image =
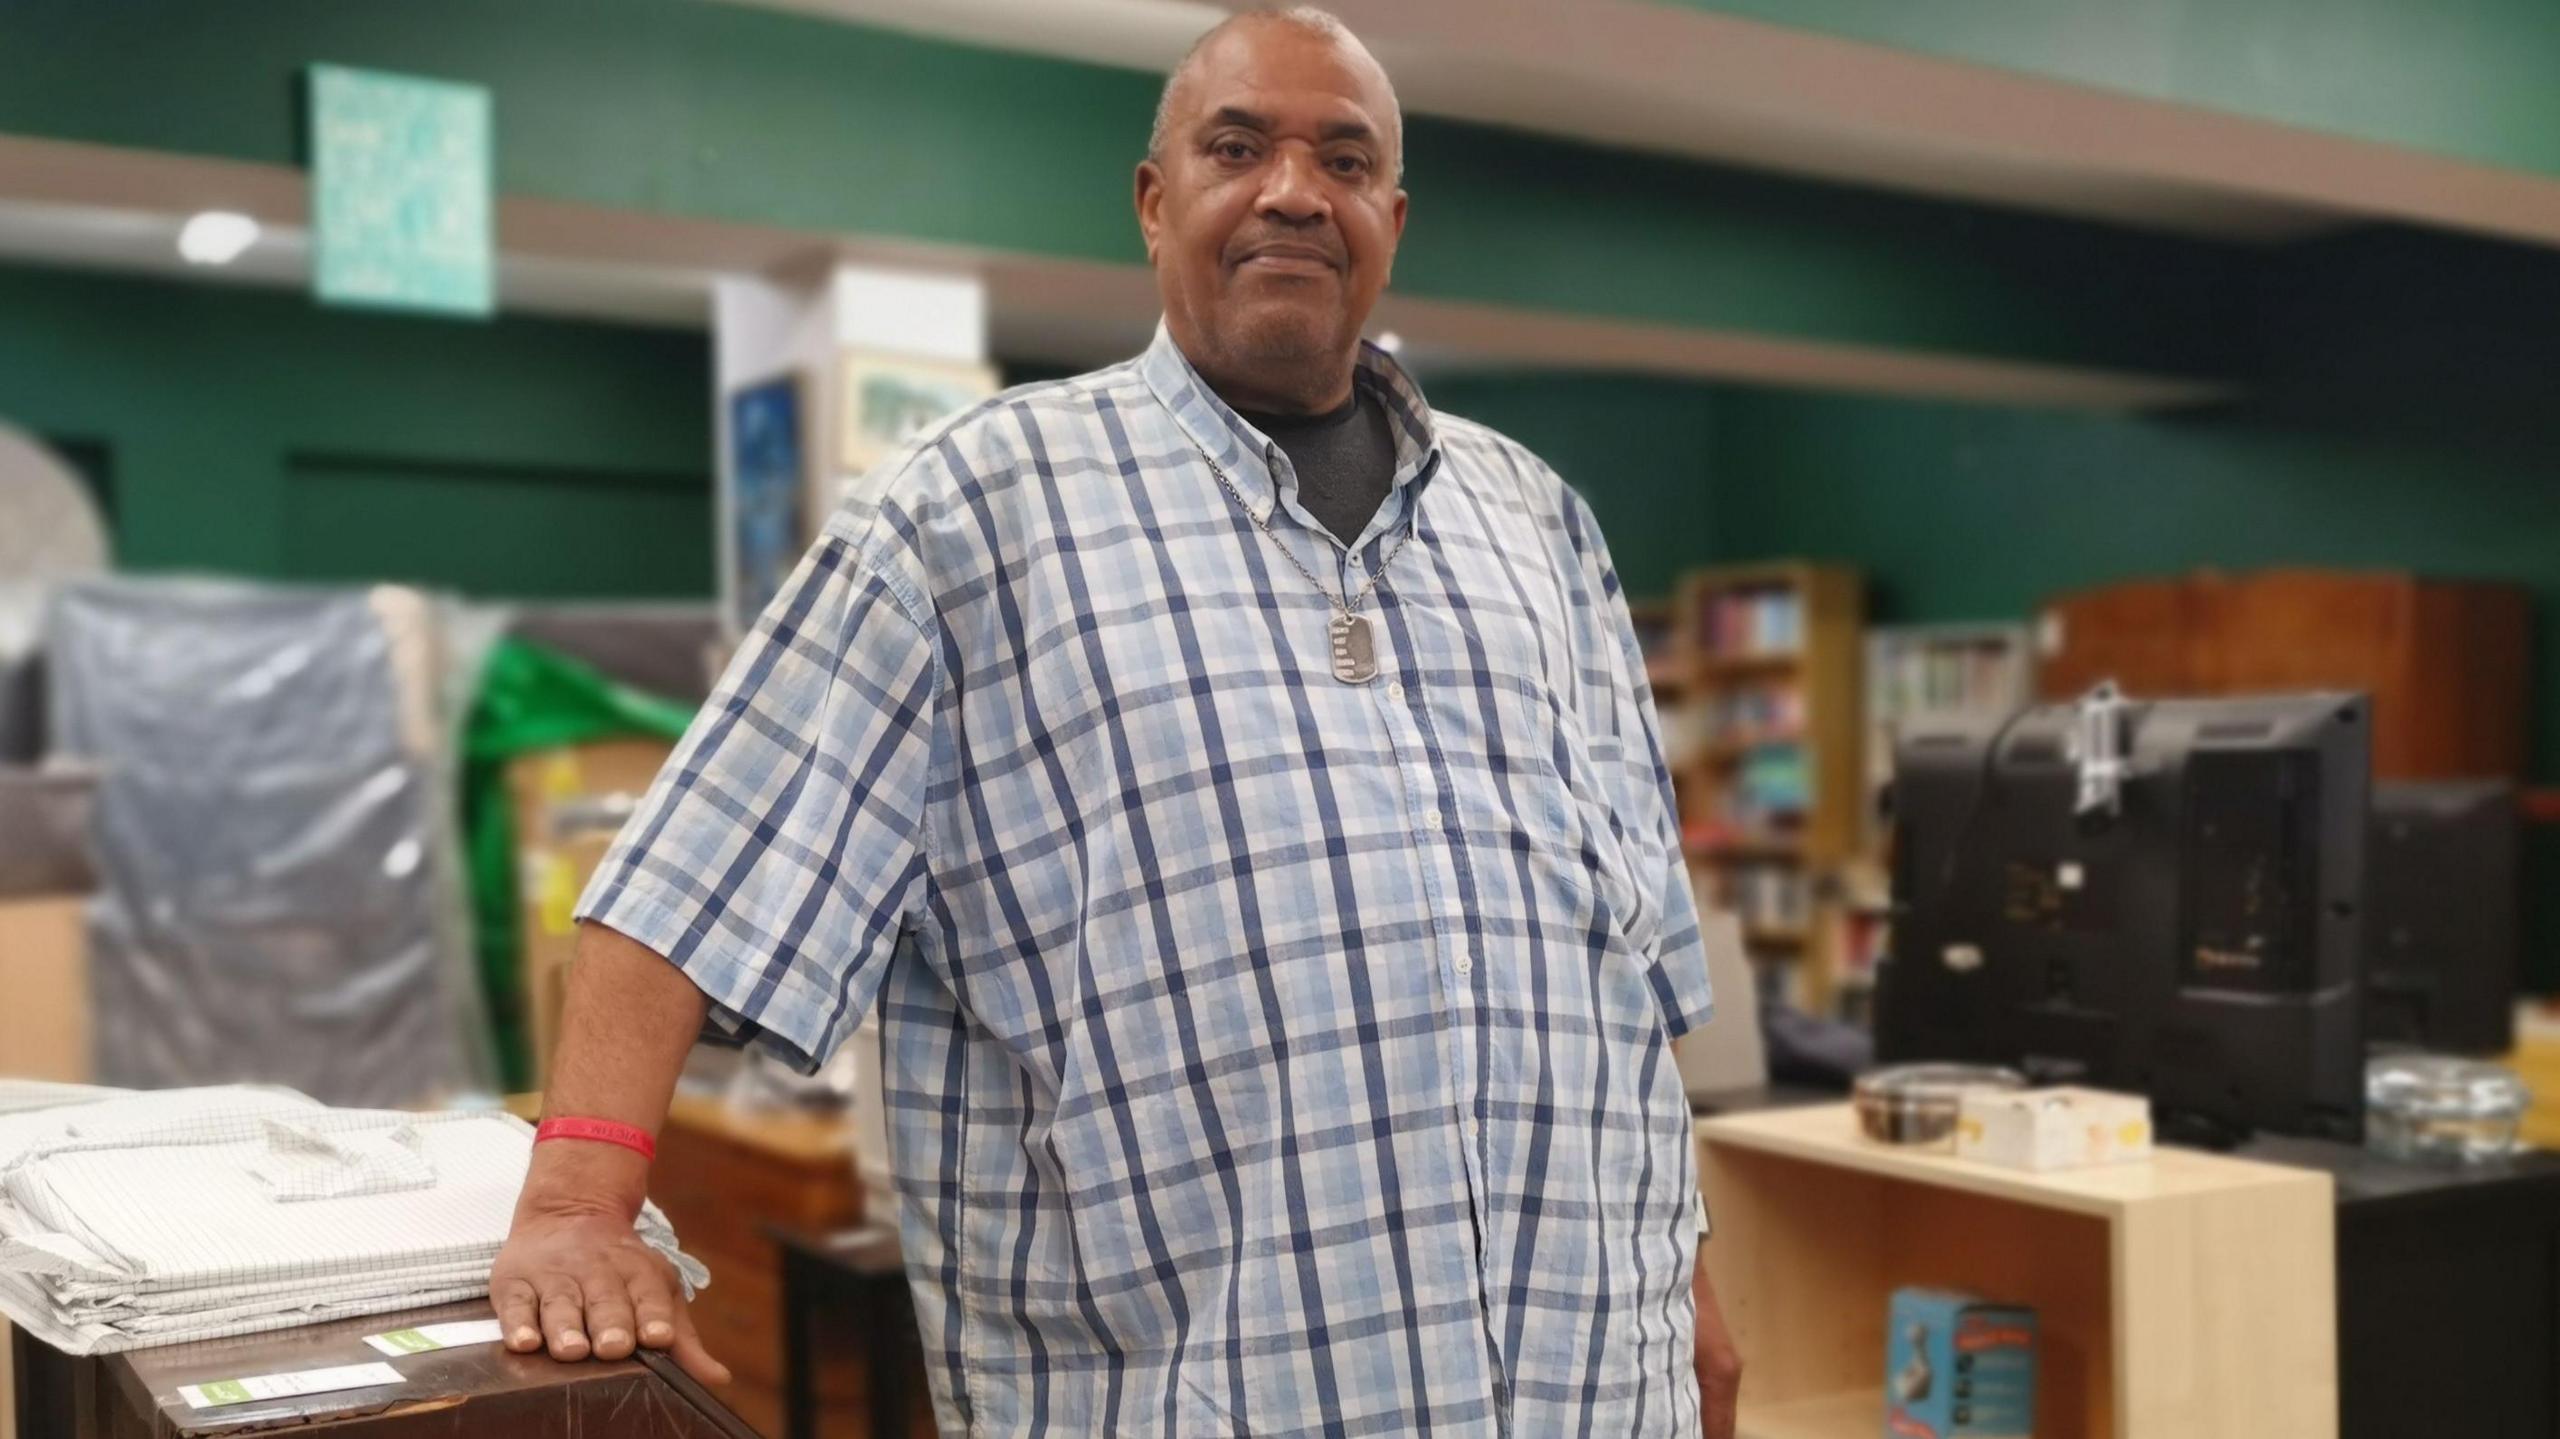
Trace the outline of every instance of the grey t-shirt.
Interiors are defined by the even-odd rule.
[[[1281,448],[1297,474],[1300,504],[1344,544],[1355,542],[1391,488],[1396,455],[1389,415],[1371,388],[1355,384],[1352,397],[1334,411],[1316,415],[1277,415],[1239,409],[1239,414]]]

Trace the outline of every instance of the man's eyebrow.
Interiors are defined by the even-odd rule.
[[[1202,128],[1208,130],[1236,127],[1267,134],[1274,130],[1273,122],[1265,115],[1235,106],[1226,106],[1216,111]],[[1378,138],[1375,129],[1364,120],[1334,120],[1321,125],[1318,132],[1319,140],[1327,143],[1342,140],[1373,142]]]
[[[1255,112],[1232,106],[1220,108],[1211,118],[1210,127],[1236,126],[1266,133],[1271,130],[1272,124],[1268,118]]]

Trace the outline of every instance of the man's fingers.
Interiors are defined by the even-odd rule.
[[[590,1341],[585,1329],[584,1306],[580,1285],[566,1275],[548,1276],[537,1284],[542,1330],[552,1358],[565,1361],[583,1360],[590,1355]]]
[[[680,1307],[671,1267],[653,1253],[628,1257],[617,1264],[625,1276],[633,1308],[638,1342],[647,1348],[668,1349],[675,1341],[675,1317]]]
[[[732,1381],[731,1371],[709,1353],[702,1343],[688,1312],[678,1309],[675,1318],[675,1338],[670,1352],[680,1368],[699,1382],[711,1385],[725,1385]]]
[[[653,1252],[630,1255],[621,1262],[634,1304],[642,1345],[668,1350],[680,1367],[699,1382],[716,1385],[731,1382],[731,1371],[707,1351],[680,1296],[680,1285],[672,1264]]]
[[[636,1325],[628,1281],[618,1268],[610,1264],[599,1264],[580,1277],[585,1303],[585,1320],[592,1353],[599,1358],[611,1360],[628,1358],[635,1346]]]
[[[498,1318],[505,1347],[514,1352],[530,1352],[540,1346],[541,1338],[537,1325],[538,1311],[537,1295],[532,1285],[523,1279],[505,1279],[494,1285],[491,1294],[492,1307]]]

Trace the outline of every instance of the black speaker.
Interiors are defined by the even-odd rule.
[[[2520,920],[2518,799],[2513,785],[2503,780],[2378,783],[2373,787],[2366,862],[2365,1009],[2367,1042],[2470,1054],[2501,1054],[2512,1047]]]

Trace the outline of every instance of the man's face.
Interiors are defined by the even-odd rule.
[[[1340,371],[1388,278],[1406,213],[1406,197],[1396,182],[1394,99],[1374,61],[1328,37],[1285,24],[1244,24],[1215,39],[1175,94],[1160,156],[1138,167],[1137,200],[1140,221],[1174,339],[1215,382],[1236,384],[1263,398],[1335,399],[1314,389],[1343,381]]]

